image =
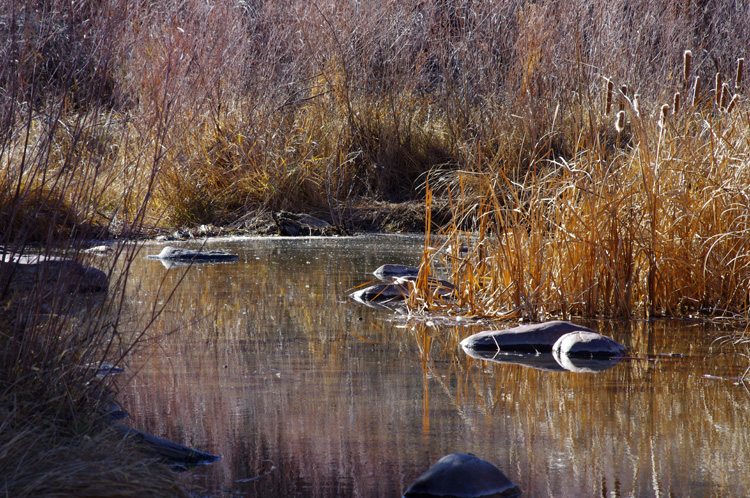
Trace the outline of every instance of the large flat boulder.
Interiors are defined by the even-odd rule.
[[[407,498],[445,498],[518,497],[522,491],[512,482],[494,465],[471,454],[455,453],[444,456],[432,467],[416,479],[406,491],[402,497]]]
[[[501,351],[525,353],[549,353],[559,338],[568,333],[579,331],[596,332],[589,328],[566,321],[551,321],[542,323],[526,324],[507,329],[484,331],[468,337],[461,342],[461,346],[465,349],[470,349],[480,351]]]

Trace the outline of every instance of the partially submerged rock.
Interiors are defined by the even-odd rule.
[[[196,250],[177,248],[170,246],[165,246],[158,255],[153,255],[145,256],[150,259],[165,261],[175,264],[182,264],[186,265],[200,263],[209,263],[230,262],[238,259],[238,255],[217,250],[207,251]]]
[[[386,281],[390,280],[394,277],[418,276],[419,272],[419,268],[411,266],[396,264],[384,264],[373,272],[373,273],[378,279]]]
[[[134,429],[117,423],[114,427],[141,447],[145,452],[158,458],[162,461],[176,470],[186,470],[196,466],[215,462],[221,458],[221,457],[207,453]]]
[[[461,346],[465,349],[471,349],[479,351],[502,351],[528,353],[544,352],[549,353],[559,338],[571,332],[584,331],[596,333],[592,329],[565,321],[552,321],[542,323],[526,324],[508,329],[484,331],[468,337],[461,342]]]
[[[520,489],[513,483],[494,465],[471,454],[454,453],[443,457],[432,467],[414,481],[404,494],[403,498],[430,498],[434,497],[451,498],[510,497],[518,497],[521,493]]]
[[[564,356],[571,358],[596,358],[600,359],[605,358],[622,357],[626,352],[626,348],[612,339],[592,331],[576,331],[564,335],[557,340],[553,346],[552,351],[556,358]]]
[[[407,284],[403,282],[399,283],[394,282],[389,284],[384,283],[371,285],[351,293],[349,297],[356,301],[365,303],[374,302],[385,302],[403,300],[408,296],[409,288]]]

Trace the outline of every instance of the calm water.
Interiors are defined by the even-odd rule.
[[[369,273],[383,263],[417,264],[422,239],[413,237],[382,236],[333,239],[254,239],[209,241],[207,249],[224,249],[241,255],[237,263],[166,269],[159,262],[139,258],[133,270],[130,303],[144,321],[181,278],[183,282],[150,331],[153,339],[132,359],[133,376],[120,397],[134,427],[224,457],[219,463],[187,472],[184,478],[206,496],[318,497],[399,496],[415,478],[442,456],[452,452],[471,452],[495,464],[529,496],[750,496],[750,393],[737,379],[749,364],[726,343],[714,340],[721,332],[687,322],[588,323],[648,360],[624,361],[599,374],[552,372],[468,358],[457,343],[483,327],[406,320],[390,312],[363,307],[347,299],[349,289],[372,278]],[[159,253],[162,245],[145,246],[143,255]]]

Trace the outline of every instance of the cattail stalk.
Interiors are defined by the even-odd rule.
[[[673,97],[673,113],[675,114],[679,113],[680,109],[680,106],[681,96],[679,92],[676,92]]]
[[[716,104],[720,105],[721,103],[721,94],[723,86],[722,83],[722,78],[721,73],[717,72],[715,78],[715,100]]]
[[[609,115],[611,109],[613,89],[613,83],[611,80],[607,80],[606,87],[606,95],[605,112],[605,116]]]
[[[743,75],[744,62],[744,58],[738,58],[737,63],[736,75],[735,80],[735,89],[739,89],[742,83]]]
[[[683,80],[685,85],[687,85],[690,77],[691,64],[692,58],[692,53],[689,49],[683,52]]]
[[[725,83],[722,87],[721,93],[720,104],[721,109],[726,109],[729,103],[729,95],[730,91],[729,89],[729,85]]]
[[[700,94],[701,80],[700,76],[696,76],[695,79],[694,91],[693,92],[692,107],[696,107],[699,101]]]
[[[622,85],[620,89],[621,93],[623,97],[627,97],[627,94],[628,90],[627,85]],[[625,104],[624,99],[621,99],[619,109],[620,107],[620,111],[624,110],[625,106]]]

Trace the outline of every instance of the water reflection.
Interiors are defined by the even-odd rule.
[[[410,322],[390,311],[368,308],[348,300],[347,294],[383,263],[416,264],[421,246],[419,238],[380,237],[356,239],[259,239],[211,242],[211,247],[241,255],[237,263],[166,270],[157,261],[138,260],[129,303],[138,312],[134,319],[149,320],[174,283],[183,280],[174,298],[155,322],[154,336],[130,366],[138,373],[124,389],[122,399],[134,427],[223,457],[222,461],[185,477],[215,496],[399,496],[412,481],[445,454],[468,451],[498,466],[528,496],[613,496],[688,495],[741,496],[750,494],[750,398],[743,387],[703,375],[725,378],[740,375],[746,366],[714,342],[714,330],[683,323],[587,323],[647,359],[622,362],[593,376],[469,358],[459,346],[460,340],[481,329],[458,323]],[[657,353],[677,353],[685,357],[660,357]]]

